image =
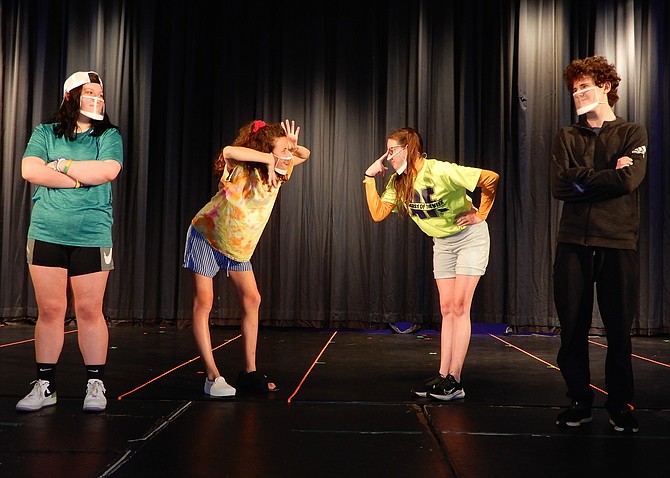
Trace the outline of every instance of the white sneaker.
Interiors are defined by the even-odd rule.
[[[45,407],[54,406],[57,402],[57,394],[49,392],[49,381],[39,379],[32,382],[34,385],[30,393],[18,402],[16,406],[16,411],[36,411]]]
[[[222,376],[215,378],[213,382],[206,378],[204,389],[204,393],[211,396],[215,397],[219,397],[234,396],[236,392],[235,388],[228,384]]]
[[[106,408],[107,400],[104,394],[106,390],[102,381],[98,379],[88,379],[86,393],[83,405],[83,410],[89,412],[103,412]]]

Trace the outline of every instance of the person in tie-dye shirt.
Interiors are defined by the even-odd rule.
[[[233,145],[222,148],[215,164],[215,172],[220,178],[218,191],[193,219],[187,233],[183,267],[193,271],[194,281],[193,329],[196,342],[206,369],[205,394],[216,397],[235,395],[236,391],[221,375],[213,358],[209,326],[209,316],[213,302],[213,277],[223,268],[234,285],[242,307],[241,325],[245,363],[245,369],[240,372],[236,385],[238,392],[278,391],[277,385],[256,370],[256,349],[259,319],[260,295],[250,260],[271,213],[281,185],[289,179],[294,167],[309,158],[310,150],[298,144],[299,129],[294,121],[274,124],[267,124],[259,119],[242,126]]]

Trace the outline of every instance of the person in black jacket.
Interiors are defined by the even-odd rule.
[[[571,400],[570,406],[556,417],[556,425],[575,427],[591,421],[594,395],[590,382],[588,333],[591,327],[595,286],[598,304],[605,330],[608,348],[605,366],[607,397],[606,407],[614,430],[621,432],[638,432],[638,424],[631,412],[634,387],[632,370],[630,329],[637,311],[639,299],[639,263],[637,249],[639,222],[639,187],[645,176],[647,136],[645,127],[616,116],[612,108],[618,100],[617,90],[621,80],[614,66],[600,55],[572,61],[564,72],[564,82],[573,97],[579,119],[578,123],[562,128],[555,137],[552,148],[551,176],[553,197],[563,202],[554,261],[554,300],[561,328],[561,343],[557,360],[568,390],[567,395]]]

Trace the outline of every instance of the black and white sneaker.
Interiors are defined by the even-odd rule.
[[[440,383],[436,384],[429,393],[430,397],[444,401],[449,401],[465,398],[465,392],[460,382],[458,382],[450,373],[447,377],[442,379]]]
[[[591,404],[573,400],[568,408],[556,416],[556,425],[560,427],[577,427],[592,421],[592,413]]]
[[[438,373],[438,374],[425,380],[422,384],[413,388],[411,392],[416,396],[424,398],[428,396],[429,392],[433,390],[435,386],[440,384],[446,378]]]
[[[639,426],[630,409],[623,409],[619,410],[609,410],[610,417],[609,421],[615,431],[626,433],[637,433],[639,430]]]

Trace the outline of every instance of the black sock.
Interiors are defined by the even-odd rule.
[[[37,377],[40,380],[44,380],[49,382],[49,390],[52,394],[56,389],[56,372],[57,364],[36,363]]]
[[[104,377],[105,363],[100,365],[86,365],[87,380],[93,379],[97,379],[103,381]]]

